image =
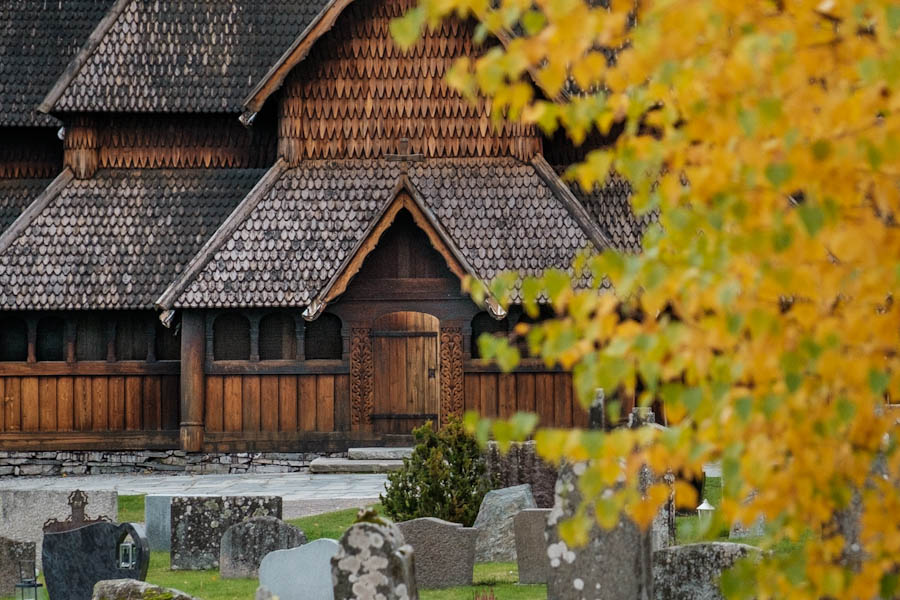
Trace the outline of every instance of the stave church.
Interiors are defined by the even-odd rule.
[[[481,53],[471,22],[447,21],[404,53],[392,43],[388,23],[413,5],[413,0],[4,0],[0,5],[0,451],[180,450],[187,452],[342,452],[351,446],[408,443],[410,429],[471,410],[501,418],[520,410],[536,412],[545,426],[586,425],[587,415],[574,398],[570,374],[528,358],[510,375],[479,359],[476,340],[482,332],[504,335],[528,317],[516,304],[505,310],[491,299],[478,306],[460,287],[466,275],[485,281],[509,269],[528,275],[550,267],[567,268],[581,250],[638,251],[647,219],[630,211],[628,184],[617,180],[586,193],[559,176],[587,150],[519,123],[493,124],[486,100],[473,105],[449,88],[443,78],[454,59]]]

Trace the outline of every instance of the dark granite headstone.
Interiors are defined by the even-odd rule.
[[[24,561],[35,561],[35,542],[15,541],[0,536],[0,597],[12,597],[15,593],[15,584],[20,581],[19,565]]]
[[[239,578],[257,578],[261,560],[272,551],[294,548],[306,543],[307,539],[303,531],[296,527],[271,516],[253,517],[252,519],[230,526],[222,536],[220,554],[220,577],[224,579]]]
[[[189,497],[172,497],[171,508],[171,569],[176,570],[193,570],[214,569],[219,566],[220,545],[222,537],[229,527],[258,516],[272,516],[280,519],[282,515],[282,499],[278,496]]]
[[[142,580],[146,577],[150,554],[146,539],[139,528],[129,523],[118,524],[105,522],[86,525],[76,529],[54,533],[45,533],[42,550],[44,574],[48,595],[53,600],[90,600],[96,583],[100,581],[125,578]],[[130,566],[120,565],[120,546],[124,543],[133,543],[133,553]]]

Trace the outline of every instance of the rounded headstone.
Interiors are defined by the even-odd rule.
[[[259,516],[233,525],[226,530],[221,540],[219,565],[220,575],[223,579],[240,578],[256,578],[261,562],[266,555],[273,551],[294,548],[306,543],[306,536],[302,530],[275,517],[269,516]]]
[[[331,560],[331,568],[335,598],[342,600],[418,600],[414,569],[413,550],[405,541],[399,529],[390,523],[359,522],[350,527],[341,538],[339,550]]]

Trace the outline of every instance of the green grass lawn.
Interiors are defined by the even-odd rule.
[[[131,522],[144,522],[145,516],[144,507],[145,509],[144,495],[118,495],[118,523]]]

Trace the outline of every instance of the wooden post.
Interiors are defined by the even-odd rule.
[[[181,412],[180,435],[181,449],[187,452],[198,452],[202,449],[204,426],[203,420],[204,406],[204,365],[205,331],[203,315],[198,312],[186,312],[182,315],[181,328]]]

